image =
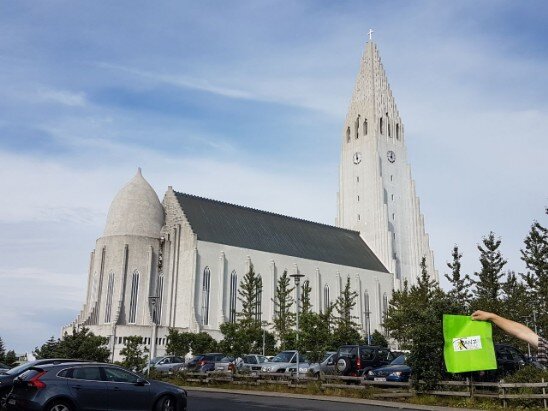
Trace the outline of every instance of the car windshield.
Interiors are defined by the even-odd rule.
[[[33,366],[33,363],[26,363],[20,365],[5,372],[5,374],[12,375],[18,375],[25,371],[29,368]]]
[[[405,365],[406,361],[405,363],[406,358],[405,355],[401,355],[395,359],[389,364],[394,365]]]
[[[263,363],[268,361],[268,359],[266,357],[262,356],[257,356],[258,362],[259,363]]]
[[[328,360],[333,354],[329,353],[326,353],[323,358],[321,362],[324,362]]]
[[[156,357],[152,359],[151,360],[151,364],[156,364],[165,357]]]
[[[272,360],[272,362],[290,362],[295,353],[290,351],[288,352],[282,352],[276,355]]]

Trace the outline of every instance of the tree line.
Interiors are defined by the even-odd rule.
[[[493,312],[518,322],[525,323],[540,334],[545,333],[548,329],[548,230],[535,220],[524,242],[524,246],[521,250],[521,257],[526,267],[526,273],[516,273],[510,270],[503,271],[507,263],[500,250],[501,240],[491,231],[477,246],[479,254],[479,270],[471,274],[463,273],[461,269],[462,254],[457,245],[452,249],[451,261],[446,264],[450,272],[445,275],[451,286],[448,291],[441,290],[438,282],[430,280],[424,257],[421,262],[421,274],[416,285],[410,286],[405,282],[402,289],[393,293],[384,324],[391,338],[398,342],[401,348],[410,350],[408,361],[412,368],[415,382],[422,380],[429,386],[434,386],[438,380],[446,376],[443,361],[443,341],[442,318],[443,314],[453,314],[470,315],[475,309]],[[496,343],[508,343],[518,347],[526,353],[528,349],[526,344],[504,333],[498,327],[493,327],[493,338]]]

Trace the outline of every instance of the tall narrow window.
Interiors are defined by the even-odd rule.
[[[350,127],[348,127],[346,133],[346,138],[347,142],[350,142],[350,140],[351,136],[350,138],[351,132]]]
[[[330,304],[330,293],[329,286],[326,284],[324,287],[324,309],[326,310],[329,308]]]
[[[383,118],[381,117],[379,122],[379,126],[380,134],[383,134]]]
[[[107,295],[105,311],[105,323],[110,323],[111,321],[111,315],[112,299],[113,295],[114,279],[114,273],[110,272],[108,279],[107,290]]]
[[[396,124],[396,137],[399,141],[400,137],[400,129],[399,124]]]
[[[369,337],[370,335],[370,308],[369,295],[367,291],[365,291],[363,296],[364,300],[364,309],[365,321],[364,326],[366,335]]]
[[[202,286],[202,324],[206,326],[209,322],[209,308],[210,286],[210,270],[207,266],[203,271]]]
[[[362,132],[365,137],[368,133],[368,122],[366,118],[363,123],[363,125]]]
[[[387,295],[385,292],[383,295],[383,324],[386,320],[386,319],[388,312],[388,300]],[[388,335],[388,330],[385,326],[385,335]]]
[[[164,284],[164,274],[160,273],[158,277],[157,288],[157,296],[159,297],[157,303],[155,314],[156,318],[155,317],[155,321],[158,325],[161,321],[162,309],[163,304]]]
[[[255,317],[256,321],[260,322],[262,318],[262,279],[259,275],[256,287],[256,298]]]
[[[135,271],[132,276],[131,294],[130,299],[130,305],[129,312],[128,323],[135,323],[136,319],[137,303],[138,299],[139,283],[139,277],[140,275],[138,271]]]
[[[236,321],[236,313],[237,291],[237,276],[236,271],[232,271],[231,275],[230,284],[230,289],[229,312],[229,319],[231,323],[235,323]]]
[[[358,115],[355,124],[355,138],[358,139],[359,137],[359,127],[360,119],[360,115]]]

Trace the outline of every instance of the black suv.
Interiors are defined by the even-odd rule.
[[[338,373],[345,376],[361,376],[366,375],[369,370],[389,364],[395,357],[391,351],[387,348],[377,346],[359,345],[347,345],[339,347],[335,357],[335,368]]]

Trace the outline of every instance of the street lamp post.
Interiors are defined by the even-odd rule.
[[[151,313],[152,321],[151,339],[150,350],[148,357],[147,375],[150,375],[151,361],[152,356],[155,350],[156,334],[157,316],[156,314],[157,304],[160,297],[158,296],[149,296],[149,304]]]
[[[296,363],[297,379],[299,379],[300,357],[298,348],[299,336],[299,322],[300,300],[300,281],[304,274],[296,273],[289,276],[294,279],[296,291],[297,300],[296,313],[296,335],[297,349],[296,353],[297,361]]]

